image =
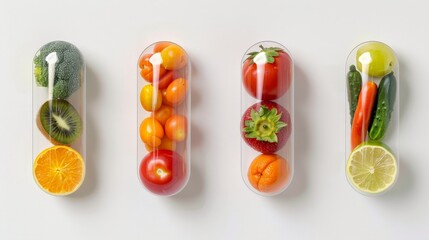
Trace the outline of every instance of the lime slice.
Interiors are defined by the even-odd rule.
[[[363,143],[352,152],[347,162],[346,170],[349,181],[357,190],[366,193],[375,194],[380,193],[388,189],[395,181],[398,171],[396,157],[389,151],[387,146],[379,144],[367,143]]]

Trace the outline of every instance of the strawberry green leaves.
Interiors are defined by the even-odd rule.
[[[246,138],[254,138],[259,141],[264,141],[272,143],[278,142],[277,134],[282,128],[288,125],[284,122],[280,121],[281,117],[282,117],[282,113],[278,113],[277,109],[275,108],[270,109],[265,106],[261,106],[257,112],[253,108],[250,114],[251,120],[245,120],[245,126],[243,129]]]

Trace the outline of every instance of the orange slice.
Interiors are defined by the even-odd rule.
[[[54,146],[46,149],[38,155],[33,164],[33,174],[37,183],[44,191],[53,195],[67,195],[72,193],[78,189],[83,181],[85,173],[85,166],[81,155],[75,150],[66,146]]]

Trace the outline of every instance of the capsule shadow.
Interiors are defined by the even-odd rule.
[[[409,82],[406,76],[410,75],[409,69],[407,64],[405,60],[400,62],[399,82],[398,84],[400,89],[399,94],[399,108],[399,117],[400,122],[402,121],[404,116],[408,116],[407,114],[410,96],[410,88]],[[399,60],[402,57],[398,57]]]
[[[396,183],[395,184],[390,190],[378,198],[377,199],[385,200],[385,197],[387,197],[391,200],[388,201],[398,202],[397,201],[403,202],[404,198],[408,198],[412,196],[413,187],[415,183],[414,175],[412,169],[412,165],[408,164],[408,162],[402,158],[399,163],[399,170]]]

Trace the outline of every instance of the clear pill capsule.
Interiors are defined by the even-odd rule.
[[[363,194],[371,196],[383,193],[390,189],[396,181],[399,168],[399,135],[399,63],[393,50],[387,45],[381,42],[369,41],[361,44],[354,48],[349,55],[346,62],[346,107],[345,111],[346,117],[346,175],[349,182],[354,189]]]
[[[241,109],[242,117],[240,127],[242,137],[241,150],[242,177],[247,186],[253,191],[263,196],[272,196],[283,192],[289,185],[293,176],[294,150],[293,111],[294,105],[293,61],[287,49],[279,43],[270,41],[264,41],[251,46],[246,52],[242,60],[242,74]]]
[[[138,144],[138,175],[141,182],[146,189],[157,195],[170,196],[178,193],[184,188],[189,179],[190,173],[190,155],[191,131],[190,127],[191,113],[191,78],[190,73],[191,65],[189,57],[184,49],[175,43],[163,41],[152,44],[143,51],[138,61],[138,88],[138,122],[139,136],[137,140]]]
[[[44,191],[53,195],[63,196],[73,193],[81,186],[85,176],[85,153],[86,149],[85,140],[86,135],[85,106],[85,65],[83,57],[77,47],[67,42],[61,41],[53,41],[42,46],[37,52],[33,59],[33,142],[33,176],[38,186]]]

